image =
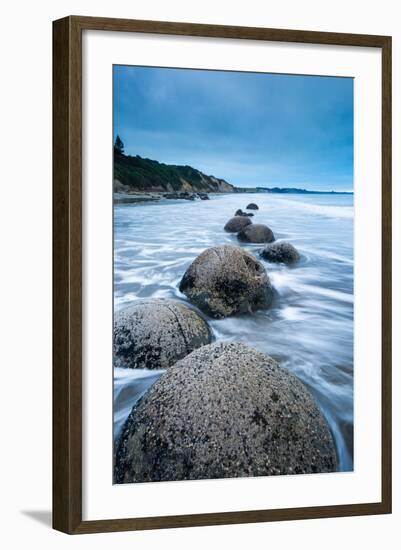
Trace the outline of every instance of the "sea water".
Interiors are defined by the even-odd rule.
[[[224,232],[224,225],[239,208],[243,209],[252,201],[260,206],[252,221],[270,226],[276,239],[290,241],[301,253],[302,259],[294,268],[262,261],[276,291],[275,303],[269,310],[209,321],[216,340],[243,342],[271,356],[301,379],[311,391],[328,422],[336,443],[340,472],[353,470],[353,195],[283,195],[262,193],[245,194],[210,195],[210,201],[163,200],[153,203],[114,205],[114,309],[118,310],[134,300],[151,297],[170,298],[186,301],[186,297],[179,292],[178,285],[185,271],[194,259],[206,248],[226,244],[240,245],[257,256],[262,245],[238,243],[237,235]],[[163,371],[114,369],[114,433],[116,438],[133,405],[159,377]]]

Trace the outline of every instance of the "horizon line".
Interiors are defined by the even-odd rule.
[[[291,190],[291,189],[311,192],[322,193],[348,193],[353,194],[355,190],[351,189],[340,189],[336,188],[330,189],[319,189],[309,188],[302,186],[283,186],[273,185],[275,186],[256,185],[244,186],[231,184],[234,188],[241,189],[269,189],[267,190],[275,189],[279,189],[281,190],[286,189]]]
[[[208,177],[212,177],[224,181],[233,187],[239,189],[293,189],[306,191],[312,193],[320,193],[324,194],[337,193],[341,193],[354,194],[354,190],[333,188],[329,190],[328,189],[324,190],[304,187],[304,184],[291,184],[291,187],[287,185],[279,186],[276,184],[265,184],[261,185],[250,184],[249,186],[236,184],[232,183],[223,177],[212,174],[208,174],[204,171],[189,164],[175,164],[154,159],[146,156],[142,156],[138,153],[134,154],[123,151],[121,155],[131,157],[138,157],[144,160],[147,160],[172,167],[188,167],[204,174]],[[299,187],[294,187],[294,185],[299,185]],[[115,135],[119,137],[118,134]]]

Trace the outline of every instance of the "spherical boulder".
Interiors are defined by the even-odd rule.
[[[235,216],[241,216],[252,217],[255,215],[252,213],[248,213],[241,210],[243,209],[239,209],[235,212]]]
[[[116,483],[205,479],[332,472],[336,470],[336,450],[327,423],[308,390],[298,379],[268,356],[240,343],[219,342],[198,349],[174,365],[160,378],[134,407],[125,424],[117,445],[114,475]]]
[[[238,246],[224,245],[207,249],[196,258],[186,271],[179,285],[179,290],[186,295],[191,302],[208,315],[215,318],[223,318],[234,314],[248,312],[269,307],[273,296],[273,289],[266,271],[262,264],[251,254]]]
[[[274,235],[271,229],[267,226],[263,224],[252,224],[251,226],[245,227],[239,232],[237,236],[239,240],[245,242],[256,243],[273,242],[275,239]]]
[[[133,368],[163,369],[167,368],[199,347],[210,343],[212,339],[211,332],[207,323],[201,316],[189,307],[181,302],[168,299],[145,299],[136,301],[116,313],[114,319],[114,363],[115,367]]]
[[[251,210],[257,210],[259,209],[258,205],[254,203],[250,203],[246,208],[246,209]]]
[[[300,260],[300,255],[296,248],[291,244],[287,242],[280,242],[266,245],[260,252],[260,256],[264,259],[270,262],[278,263],[293,264]]]
[[[224,227],[224,230],[227,232],[234,233],[238,233],[242,229],[247,226],[251,224],[252,224],[252,222],[249,218],[244,216],[236,215],[228,221]]]

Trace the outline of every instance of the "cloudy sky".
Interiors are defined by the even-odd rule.
[[[190,165],[208,174],[223,178],[235,185],[252,187],[257,186],[301,187],[318,190],[353,190],[353,80],[349,78],[286,75],[122,66],[114,66],[114,136],[120,135],[127,154],[138,155],[170,164]]]

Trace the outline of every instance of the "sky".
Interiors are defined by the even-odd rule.
[[[314,190],[353,190],[353,79],[349,78],[273,74],[125,66],[114,66],[114,139],[118,134],[124,143],[125,153],[153,159],[168,164],[189,165],[207,174],[222,178],[235,185],[246,187],[298,187]]]

